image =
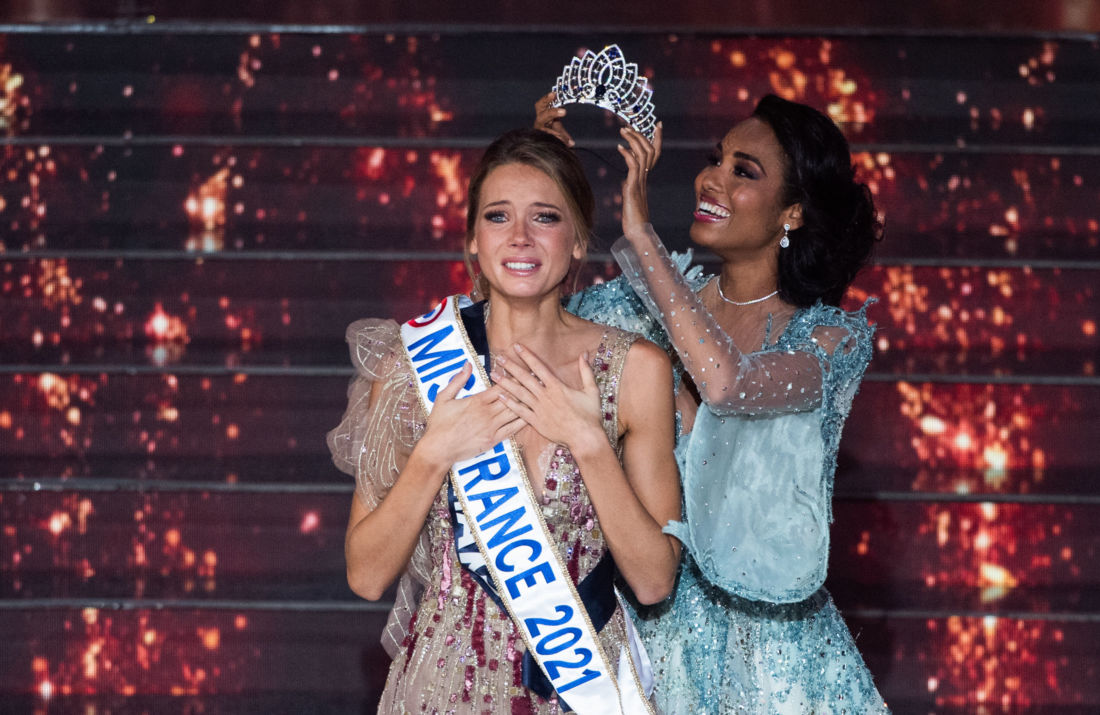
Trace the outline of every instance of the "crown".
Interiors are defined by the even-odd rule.
[[[637,64],[627,63],[618,45],[613,44],[606,47],[597,54],[587,49],[582,56],[573,58],[564,68],[553,89],[556,97],[553,106],[558,107],[572,103],[593,104],[611,112],[625,120],[631,127],[652,141],[657,123],[651,98],[653,93],[645,76],[639,76]]]

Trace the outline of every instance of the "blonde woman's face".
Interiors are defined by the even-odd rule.
[[[476,258],[482,274],[494,292],[521,298],[538,298],[556,292],[569,270],[572,260],[583,258],[583,250],[577,243],[573,219],[564,196],[554,181],[539,169],[523,164],[506,164],[491,171],[483,181],[474,232],[469,249]]]

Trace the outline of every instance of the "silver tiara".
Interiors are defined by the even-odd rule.
[[[582,57],[575,57],[564,68],[553,89],[555,96],[553,106],[558,107],[572,103],[593,104],[611,112],[625,120],[631,127],[652,141],[657,123],[651,98],[653,93],[645,76],[640,76],[636,63],[627,63],[618,45],[613,44],[606,47],[597,54],[587,49]]]

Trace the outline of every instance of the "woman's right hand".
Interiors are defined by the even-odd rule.
[[[662,140],[662,124],[658,123],[655,130],[654,138],[652,143],[641,134],[628,126],[621,127],[620,132],[628,146],[618,145],[618,150],[624,158],[627,169],[627,175],[622,184],[622,221],[623,233],[628,239],[644,231],[644,226],[649,223],[647,188],[648,174],[660,157]]]
[[[534,124],[534,128],[545,131],[555,136],[568,146],[572,147],[576,144],[569,133],[565,130],[562,119],[566,114],[566,109],[559,107],[554,107],[553,102],[556,97],[555,92],[550,92],[536,101],[535,106],[536,116]]]
[[[444,468],[445,474],[455,462],[471,458],[491,448],[501,441],[513,435],[527,424],[500,399],[501,387],[493,386],[480,393],[460,399],[456,396],[471,374],[472,366],[469,362],[439,391],[428,419],[426,429],[415,449],[431,463]]]

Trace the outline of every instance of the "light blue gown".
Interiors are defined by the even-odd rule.
[[[664,603],[637,611],[636,619],[654,665],[657,703],[664,713],[829,714],[859,714],[888,712],[843,620],[823,585],[827,566],[833,478],[842,426],[871,355],[872,328],[863,309],[851,313],[820,304],[796,311],[778,337],[767,335],[761,350],[745,355],[737,351],[694,295],[707,281],[697,268],[682,274],[687,261],[667,256],[657,242],[651,261],[664,261],[654,272],[621,242],[614,248],[625,275],[572,297],[568,308],[582,317],[639,332],[662,345],[711,342],[727,364],[724,373],[718,357],[706,358],[711,370],[679,351],[703,398],[691,432],[681,436],[677,448],[684,493],[684,518],[664,529],[684,542],[685,554],[676,591]]]

